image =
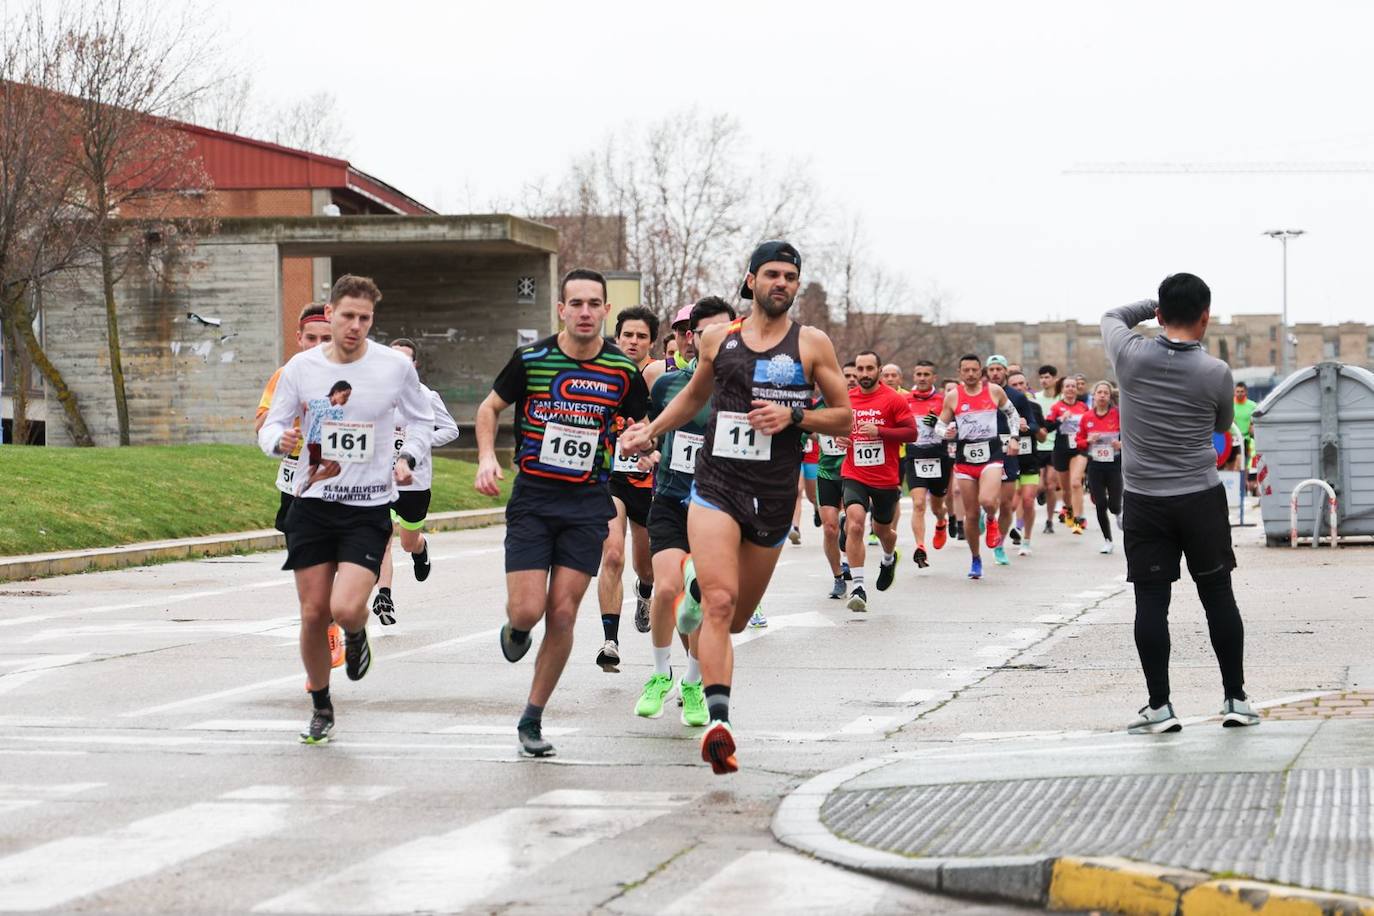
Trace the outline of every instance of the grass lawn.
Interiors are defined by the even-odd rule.
[[[0,527],[0,556],[122,545],[130,543],[271,528],[280,499],[274,485],[276,463],[252,446],[222,445],[110,448],[53,448],[0,445],[0,505],[5,507],[5,522]],[[508,472],[501,498],[485,498],[472,489],[476,464],[437,458],[431,512],[504,506],[512,477]]]

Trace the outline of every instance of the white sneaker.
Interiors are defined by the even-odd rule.
[[[1017,552],[1019,557],[1024,557],[1029,556],[1033,553],[1030,544],[1023,541]]]
[[[1260,717],[1247,700],[1226,699],[1221,711],[1223,728],[1240,727],[1259,725]]]
[[[1173,710],[1171,703],[1167,703],[1162,707],[1156,710],[1148,705],[1139,709],[1139,717],[1128,726],[1127,731],[1131,734],[1152,734],[1169,733],[1181,731],[1182,725]]]
[[[1112,554],[1114,549],[1114,545],[1112,541],[1105,540],[1099,550],[1099,553],[1105,555]]]

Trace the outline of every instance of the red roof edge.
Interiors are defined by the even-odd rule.
[[[376,201],[400,214],[411,215],[437,215],[436,211],[410,197],[391,185],[350,165],[347,172],[349,189]]]

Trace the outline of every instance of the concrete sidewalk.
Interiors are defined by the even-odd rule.
[[[0,557],[0,582],[121,568],[156,562],[238,554],[284,548],[284,535],[274,529],[257,530],[200,537],[139,543],[120,546],[7,557]],[[504,523],[505,506],[489,509],[463,510],[433,513],[426,520],[426,529],[432,531],[450,531]]]
[[[1265,718],[1258,728],[1222,729],[1215,714],[1221,703],[1219,679],[1196,596],[1187,582],[1175,587],[1172,614],[1174,703],[1186,726],[1178,735],[1129,736],[1123,726],[1144,699],[1132,638],[1133,600],[1128,589],[1060,625],[1055,633],[947,701],[938,701],[889,738],[891,752],[814,778],[783,801],[773,825],[780,841],[825,860],[920,888],[1064,909],[1146,913],[1310,912],[1374,914],[1374,628],[1368,584],[1374,552],[1355,546],[1316,557],[1311,549],[1263,548],[1256,529],[1237,529],[1237,595],[1247,625],[1246,687]],[[1052,548],[1056,538],[1036,537],[1037,554]]]

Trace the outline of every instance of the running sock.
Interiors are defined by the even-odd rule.
[[[512,641],[518,644],[522,644],[528,640],[530,631],[526,630],[521,630],[511,627],[509,632]]]
[[[853,588],[864,588],[864,573],[862,569],[855,569],[851,568],[851,576]]]
[[[332,703],[330,695],[330,688],[327,686],[319,690],[311,690],[310,693],[314,710],[326,710],[332,708]]]
[[[389,600],[391,597],[391,587],[378,587],[378,594],[386,596]]]
[[[890,566],[896,561],[895,553],[884,553],[881,563],[882,566]]]
[[[729,705],[730,687],[726,685],[714,684],[704,687],[704,693],[711,721],[729,721]]]
[[[519,726],[523,726],[527,724],[532,724],[539,725],[542,721],[542,713],[545,707],[535,705],[528,702],[523,714],[519,722]]]
[[[652,596],[653,588],[653,583],[649,582],[647,583],[640,581],[637,586],[639,597],[647,600]]]
[[[655,673],[659,675],[671,675],[670,659],[671,657],[671,643],[667,646],[662,647],[654,646],[652,649],[655,669]]]
[[[618,643],[618,631],[620,619],[620,614],[603,614],[601,617],[605,639],[611,641]]]
[[[698,660],[689,650],[687,668],[683,680],[689,683],[700,684],[702,677]]]

